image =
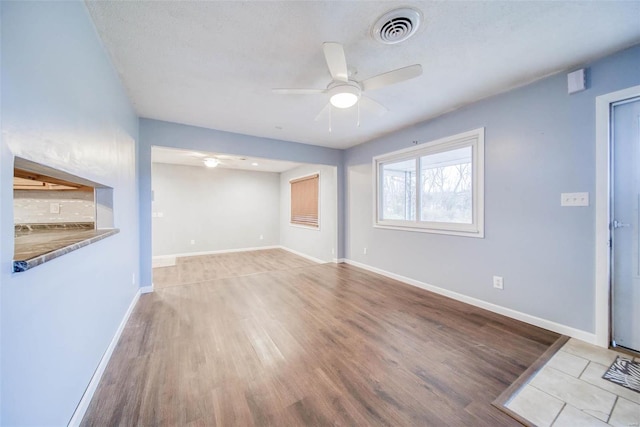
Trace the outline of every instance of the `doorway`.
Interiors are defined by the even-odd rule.
[[[640,231],[639,227],[640,203],[640,97],[629,99],[611,104],[611,209],[610,213],[611,253],[611,313],[612,325],[611,337],[613,346],[620,346],[640,353]]]
[[[611,275],[612,270],[611,261],[611,226],[614,219],[611,215],[612,186],[611,182],[612,172],[612,134],[611,130],[613,106],[624,101],[640,97],[640,85],[597,96],[595,100],[596,114],[596,126],[595,169],[596,174],[595,191],[595,251],[595,333],[590,341],[603,348],[609,348],[612,344],[613,309],[612,298]]]

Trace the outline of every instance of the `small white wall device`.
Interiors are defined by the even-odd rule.
[[[586,89],[585,73],[585,69],[581,69],[570,73],[567,75],[568,79],[568,94],[572,94]]]

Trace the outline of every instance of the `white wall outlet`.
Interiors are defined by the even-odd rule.
[[[580,192],[578,193],[561,193],[561,206],[573,207],[580,206],[589,206],[589,192]]]
[[[191,241],[190,239],[190,244],[193,245],[195,245],[195,241],[193,238]]]
[[[59,214],[60,212],[60,204],[58,203],[50,203],[50,213]]]
[[[332,248],[331,250],[331,254],[334,255],[335,255],[335,248]]]
[[[365,254],[366,256],[367,252],[367,248],[365,248],[367,247],[363,248],[363,254]]]
[[[265,237],[261,234],[259,237],[260,240],[263,240],[264,238]]]
[[[493,276],[493,286],[494,288],[502,290],[504,288],[503,285],[503,277],[499,276]]]

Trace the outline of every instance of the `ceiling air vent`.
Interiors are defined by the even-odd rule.
[[[415,9],[407,8],[391,10],[378,19],[372,28],[372,35],[374,39],[385,44],[396,44],[408,39],[417,31],[422,19],[421,13]]]

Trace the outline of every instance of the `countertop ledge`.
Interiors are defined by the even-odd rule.
[[[81,239],[49,251],[27,259],[19,259],[13,261],[13,273],[23,272],[37,266],[88,245],[97,242],[115,234],[119,233],[119,229],[113,228],[115,229],[108,229],[90,230],[77,233]],[[80,234],[86,234],[86,239],[85,236],[80,236]]]

